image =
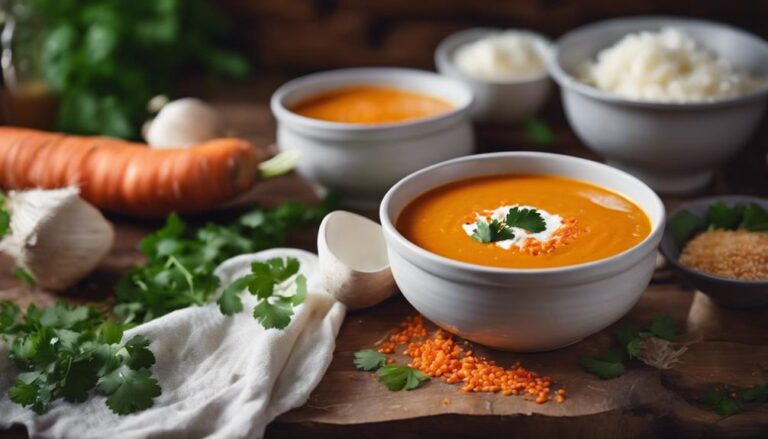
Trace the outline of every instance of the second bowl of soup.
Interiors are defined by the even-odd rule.
[[[393,274],[403,294],[416,309],[443,328],[471,340],[497,348],[520,351],[541,351],[572,344],[618,320],[634,305],[650,281],[664,222],[664,208],[656,194],[641,181],[609,166],[578,158],[529,151],[479,155],[448,161],[414,173],[398,183],[385,196],[380,212]]]
[[[397,68],[363,68],[330,71],[306,76],[289,82],[278,89],[272,97],[271,108],[278,122],[277,141],[280,150],[297,150],[302,157],[296,170],[305,177],[326,187],[344,192],[344,202],[359,207],[376,207],[388,188],[400,179],[419,169],[445,160],[471,154],[474,142],[468,112],[473,99],[471,90],[459,82],[430,72]]]

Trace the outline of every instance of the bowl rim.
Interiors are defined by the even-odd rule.
[[[431,71],[411,68],[393,67],[361,67],[353,68],[333,69],[304,75],[293,79],[281,85],[272,95],[270,99],[270,107],[273,114],[278,121],[309,129],[330,131],[369,133],[423,127],[461,117],[467,114],[475,99],[474,94],[468,86],[457,80]],[[365,124],[329,121],[302,116],[289,109],[283,102],[287,95],[315,83],[330,80],[340,76],[351,75],[358,75],[363,76],[384,73],[391,75],[419,76],[427,80],[444,82],[459,89],[465,96],[465,101],[455,106],[448,112],[429,117],[403,121],[378,124]],[[374,81],[370,81],[370,85],[376,85]],[[440,95],[432,97],[442,98]]]
[[[655,192],[641,180],[623,171],[595,161],[569,155],[529,151],[507,151],[472,155],[449,160],[424,168],[405,177],[389,189],[380,204],[379,215],[381,224],[386,235],[392,236],[401,244],[415,254],[442,266],[458,271],[496,275],[516,275],[531,276],[545,274],[563,274],[593,270],[597,271],[632,253],[636,252],[656,241],[655,250],[661,241],[665,227],[666,217],[664,204]],[[440,168],[463,162],[479,160],[490,160],[501,157],[519,157],[528,156],[544,160],[557,159],[571,160],[576,166],[586,166],[606,170],[648,190],[652,197],[651,201],[661,213],[658,224],[642,241],[619,253],[600,259],[577,264],[557,267],[535,268],[513,268],[488,266],[460,261],[436,254],[417,245],[406,238],[397,230],[387,212],[392,199],[395,193],[414,179]],[[647,216],[653,228],[654,222],[646,210],[639,206]],[[447,183],[428,188],[423,193]],[[458,181],[472,177],[463,177],[451,181]]]
[[[676,269],[682,271],[685,275],[734,287],[759,287],[763,286],[768,287],[768,280],[743,280],[724,277],[704,272],[685,265],[679,262],[679,256],[674,258],[668,252],[666,243],[673,239],[665,226],[665,230],[659,248],[659,250],[666,260]],[[768,204],[768,199],[756,196],[737,194],[724,194],[711,196],[701,197],[685,201],[669,213],[666,220],[667,222],[676,215],[685,210],[690,209],[690,205],[704,203],[710,204],[719,201],[726,201],[730,199],[736,202],[741,202],[758,201],[764,204]]]
[[[519,85],[537,82],[549,78],[549,68],[554,56],[554,44],[552,39],[542,34],[526,28],[518,28],[472,27],[453,33],[442,39],[435,50],[434,59],[438,71],[445,69],[447,73],[469,83],[476,84],[496,86]],[[522,34],[539,43],[536,47],[537,53],[542,49],[546,52],[538,54],[544,58],[544,68],[539,72],[514,78],[502,80],[489,80],[470,75],[458,68],[451,55],[457,48],[469,43],[477,41],[487,36],[505,32],[514,32]]]
[[[736,105],[757,100],[764,99],[768,93],[768,79],[757,88],[743,95],[714,99],[710,101],[692,102],[667,102],[635,100],[593,87],[579,80],[561,66],[560,55],[566,43],[573,39],[578,38],[604,27],[646,23],[650,26],[662,22],[702,25],[737,34],[745,38],[750,39],[765,47],[768,53],[768,42],[756,35],[731,25],[714,21],[694,18],[669,15],[643,15],[639,16],[614,18],[591,23],[572,29],[557,39],[553,47],[552,59],[549,65],[549,72],[552,78],[563,88],[597,100],[626,106],[643,108],[669,110],[710,109]]]

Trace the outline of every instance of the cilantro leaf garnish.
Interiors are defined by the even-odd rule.
[[[253,295],[260,299],[253,311],[253,316],[266,329],[284,329],[290,322],[293,312],[293,307],[302,303],[305,299],[307,291],[306,277],[298,273],[300,267],[298,259],[293,258],[272,258],[265,262],[256,262],[251,265],[251,273],[236,280],[224,290],[217,302],[223,314],[229,315],[242,311],[243,305],[239,294],[247,290]],[[286,292],[292,289],[291,295]]]
[[[687,210],[682,210],[670,218],[667,223],[667,229],[671,235],[675,243],[678,247],[682,247],[694,234],[698,230],[700,230],[706,227],[706,221],[703,219],[696,216]]]
[[[18,279],[24,284],[29,287],[33,287],[37,284],[35,280],[29,272],[20,267],[16,267],[12,272],[12,275]]]
[[[494,219],[489,222],[478,220],[475,225],[475,231],[471,236],[475,241],[483,243],[489,243],[512,239],[514,239],[515,235],[512,227],[521,228],[536,233],[540,232],[546,229],[546,224],[541,215],[537,210],[533,209],[513,207],[508,212],[503,221]]]
[[[649,330],[656,337],[669,341],[673,341],[677,338],[678,332],[671,317],[667,315],[656,316],[651,323]]]
[[[390,391],[411,390],[420,386],[421,382],[429,379],[429,376],[418,370],[408,366],[398,365],[385,365],[378,370],[379,381],[385,385]]]
[[[589,357],[582,357],[579,361],[581,365],[586,371],[591,373],[604,380],[618,377],[624,374],[625,370],[624,366],[621,362],[615,361],[607,361]]]
[[[754,203],[749,203],[744,206],[742,213],[742,219],[738,227],[745,230],[768,232],[768,211],[765,210],[760,206]]]
[[[353,362],[357,369],[365,371],[376,371],[386,364],[387,359],[386,355],[371,349],[365,349],[355,353]]]
[[[161,394],[161,390],[157,381],[153,378],[147,369],[135,370],[124,364],[98,380],[98,390],[103,394],[108,396],[106,404],[116,414],[123,415],[146,409],[153,405],[153,399]]]
[[[515,207],[510,209],[506,216],[505,223],[507,227],[515,227],[524,229],[536,233],[543,232],[546,228],[546,224],[540,213],[536,209],[532,209]]]
[[[645,340],[651,337],[655,337],[669,341],[673,341],[677,338],[678,332],[671,317],[667,315],[656,316],[646,330],[635,325],[623,322],[615,333],[615,337],[620,347],[619,349],[614,349],[596,357],[582,357],[579,362],[586,371],[595,375],[602,379],[611,379],[622,375],[625,371],[625,361],[635,359],[640,356]]]
[[[496,242],[510,239],[514,239],[514,233],[504,222],[500,222],[495,219],[489,223],[479,220],[476,223],[476,229],[471,237],[476,241],[483,243]]]
[[[709,206],[707,214],[707,218],[710,230],[718,229],[731,230],[736,228],[742,215],[743,206],[737,205],[733,207],[728,207],[723,201],[718,201]]]

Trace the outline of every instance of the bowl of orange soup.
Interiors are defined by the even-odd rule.
[[[472,127],[469,118],[469,108],[473,100],[472,92],[463,83],[430,72],[398,68],[360,68],[330,71],[305,76],[289,82],[279,88],[272,97],[271,108],[278,122],[277,143],[281,151],[298,151],[301,156],[297,169],[302,176],[323,186],[342,192],[346,203],[357,207],[375,207],[389,188],[400,179],[419,169],[445,160],[471,154],[474,144]]]
[[[519,351],[541,351],[567,346],[597,332],[619,319],[634,305],[651,280],[666,213],[661,200],[647,185],[626,173],[603,164],[569,156],[531,152],[510,152],[478,155],[446,161],[411,174],[391,188],[381,204],[380,213],[393,275],[404,296],[420,313],[448,331],[495,348]]]

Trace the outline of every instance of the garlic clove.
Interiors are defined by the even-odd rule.
[[[103,216],[100,211],[80,198],[78,187],[70,187],[62,189],[48,190],[37,189],[26,191],[10,191],[7,197],[6,207],[11,216],[9,232],[0,243],[0,250],[11,256],[17,265],[29,272],[39,286],[51,290],[63,290],[70,287],[89,274],[106,256],[111,249],[114,239],[114,231],[112,226]]]
[[[184,98],[164,104],[154,119],[150,122],[146,129],[145,139],[150,146],[156,148],[174,148],[190,146],[202,142],[223,136],[224,130],[223,118],[215,108],[201,100],[194,98]]]
[[[325,217],[320,226],[318,236],[318,250],[321,279],[326,290],[338,300],[351,309],[358,309],[373,306],[395,294],[397,290],[390,268],[383,233],[380,225],[360,215],[345,211],[333,211]]]

